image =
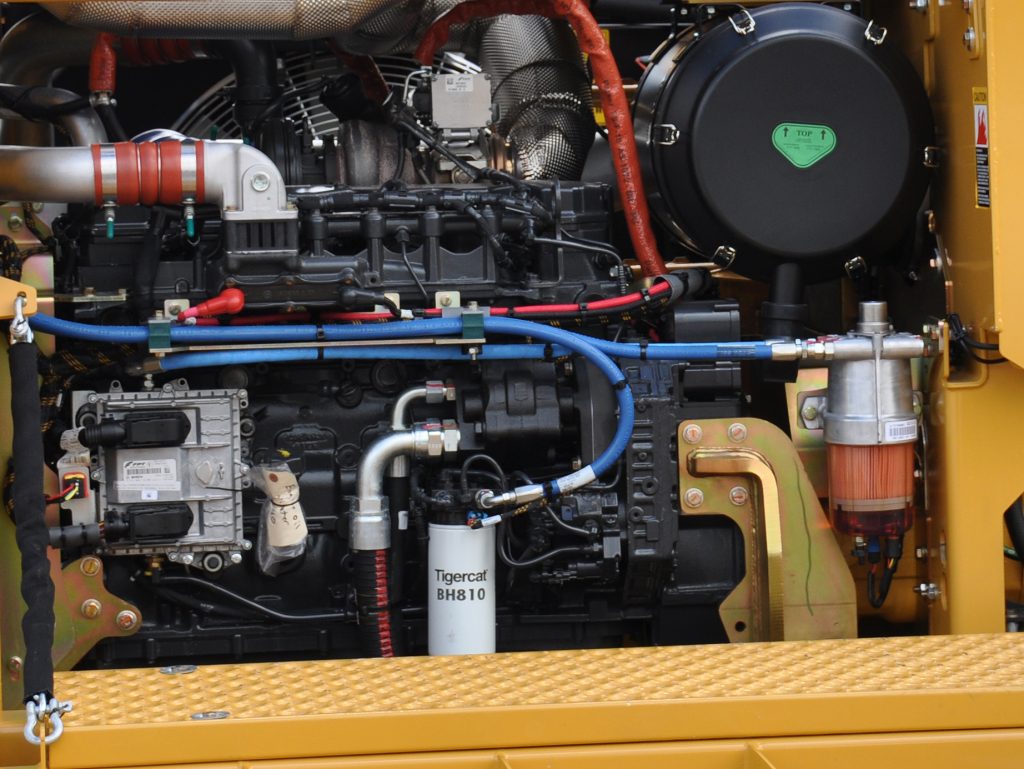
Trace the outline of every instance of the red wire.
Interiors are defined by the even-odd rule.
[[[65,496],[75,489],[76,485],[69,485],[63,489],[55,496],[46,498],[46,504],[52,504],[61,501],[65,498]]]

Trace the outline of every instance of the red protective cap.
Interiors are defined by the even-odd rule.
[[[237,314],[245,307],[245,294],[238,288],[226,288],[218,296],[182,311],[178,316],[179,321],[190,318],[203,317],[209,317],[228,314]]]

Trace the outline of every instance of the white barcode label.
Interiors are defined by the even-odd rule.
[[[904,420],[895,422],[889,422],[885,423],[884,440],[886,443],[901,442],[916,440],[917,436],[917,420]]]
[[[168,491],[180,490],[180,484],[177,473],[177,462],[173,459],[152,459],[148,460],[129,460],[122,463],[121,476],[116,482],[116,489],[121,490],[164,490]]]

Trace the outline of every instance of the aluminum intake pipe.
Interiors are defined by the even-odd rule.
[[[127,142],[65,148],[43,148],[0,146],[0,199],[40,202],[93,203],[97,205],[217,204],[227,221],[296,219],[298,212],[288,206],[284,182],[277,168],[264,154],[252,147],[237,142],[188,140],[181,142]]]

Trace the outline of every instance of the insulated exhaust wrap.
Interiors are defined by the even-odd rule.
[[[41,408],[37,375],[37,346],[30,343],[15,343],[9,349],[12,394],[11,401],[13,433],[12,448],[16,461],[13,495],[16,535],[22,566],[21,593],[27,607],[22,622],[25,649],[24,670],[24,693],[26,703],[37,693],[45,693],[50,700],[53,688],[53,667],[51,653],[54,637],[54,586],[51,578],[48,554],[49,536],[45,516],[43,443],[41,429]]]

